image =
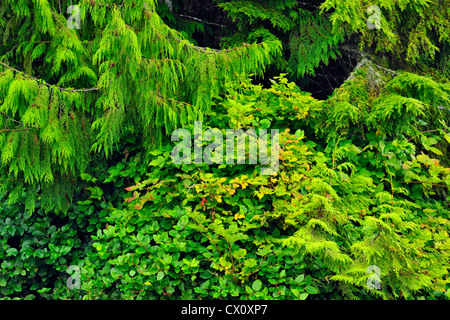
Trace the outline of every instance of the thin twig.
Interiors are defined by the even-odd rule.
[[[411,183],[422,184],[429,184],[433,186],[441,187],[445,188],[449,188],[449,186],[444,185],[440,184],[437,184],[429,182],[416,181],[412,181],[408,182],[404,181],[399,183],[407,184]]]
[[[438,129],[432,129],[434,130],[429,130],[421,132],[419,133],[421,134],[435,132],[440,130]],[[408,139],[408,142],[419,136],[420,135],[416,135],[416,136],[411,137],[413,138]],[[446,130],[441,129],[444,131]]]
[[[224,28],[225,27],[227,26],[216,23],[203,20],[196,17],[191,16],[182,14],[174,14],[180,17],[188,19],[197,21],[202,23],[216,26]]]
[[[307,6],[315,8],[317,8],[317,9],[321,7],[319,6],[304,2],[298,2],[297,0],[297,3],[303,5],[303,6]]]
[[[188,40],[183,40],[179,38],[172,34],[169,35],[177,41],[180,42],[186,41],[187,42],[186,46],[197,51],[206,53],[211,54],[213,54],[225,52],[229,52],[236,51],[245,47],[253,46],[251,44],[245,43],[240,47],[238,47],[230,49],[215,49],[202,47],[194,45],[188,42]]]
[[[30,129],[25,129],[28,130],[35,129],[39,130],[42,128],[38,127],[34,127],[21,122],[14,119],[10,117],[6,114],[5,113],[0,111],[0,115],[1,114],[9,120],[10,120],[24,127],[28,127]],[[24,129],[2,129],[1,132],[5,131],[9,131],[26,130]]]
[[[36,128],[21,128],[17,129],[0,129],[0,133],[5,132],[25,131],[29,130],[38,129]]]
[[[381,232],[382,228],[380,227],[377,234],[371,241],[372,244],[379,236]]]
[[[96,91],[100,90],[98,88],[78,89],[69,89],[61,87],[44,82],[44,81],[27,74],[27,73],[24,72],[16,69],[10,66],[9,66],[2,62],[0,62],[0,65],[4,65],[3,66],[16,72],[20,73],[29,78],[36,81],[40,82],[42,81],[42,83],[49,87],[55,87],[61,91],[74,92],[81,92]]]

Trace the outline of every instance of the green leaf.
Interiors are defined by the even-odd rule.
[[[33,254],[33,256],[37,256],[39,258],[43,258],[45,255],[45,251],[42,249],[37,249]]]
[[[251,199],[245,198],[244,197],[243,201],[245,205],[246,203],[247,207],[252,208],[254,207],[252,202]]]
[[[305,278],[304,274],[300,274],[300,275],[296,277],[295,281],[298,283],[301,283],[304,279]]]
[[[65,246],[61,248],[60,251],[61,255],[65,255],[71,251],[71,247],[69,246]]]
[[[149,153],[152,154],[150,155],[157,156],[163,153],[163,150],[159,149],[154,149],[156,150],[153,150]]]
[[[378,185],[376,189],[376,193],[379,193],[383,191],[384,189],[384,185],[385,184],[382,183],[378,184]]]
[[[144,254],[146,252],[145,248],[141,247],[140,247],[136,249],[136,253],[140,254]]]
[[[441,156],[443,155],[442,151],[438,149],[435,147],[429,147],[429,151],[430,150],[436,154],[437,154]]]
[[[312,281],[312,278],[309,274],[306,278],[305,283],[308,287],[310,285]]]
[[[114,268],[113,267],[110,271],[111,276],[116,279],[119,278],[120,275],[118,271]]]
[[[310,294],[317,294],[317,289],[311,286],[308,286],[304,289]]]
[[[445,134],[444,137],[447,141],[449,144],[450,142],[450,134]]]
[[[13,286],[12,286],[15,291],[18,292],[22,291],[22,285],[20,284],[13,284]]]
[[[246,249],[240,249],[238,250],[237,250],[233,252],[233,256],[237,259],[240,259],[245,257],[247,253]]]
[[[204,279],[207,280],[205,279],[210,279],[213,275],[212,273],[207,271],[204,271],[200,273],[200,278]]]
[[[295,136],[299,139],[302,140],[304,138],[305,134],[305,132],[303,130],[299,129],[295,132]]]
[[[164,255],[163,259],[161,260],[165,263],[163,264],[170,264],[172,261],[172,256],[170,255]]]
[[[30,288],[31,291],[38,290],[36,289],[40,288],[41,285],[38,283],[33,283]]]
[[[261,290],[262,286],[262,282],[258,279],[254,281],[252,285],[252,289],[255,291],[257,291]]]
[[[158,158],[153,160],[149,163],[149,166],[158,166],[164,163],[165,162],[165,158],[161,156],[158,156]]]
[[[271,121],[267,119],[264,119],[260,121],[260,128],[263,129],[268,129],[270,127],[271,123]]]
[[[12,255],[13,256],[17,255],[18,251],[16,248],[10,248],[6,250],[7,255],[8,257]]]
[[[163,271],[159,271],[157,275],[157,279],[158,281],[162,279],[163,279],[164,275],[164,272]]]
[[[306,300],[306,298],[307,298],[309,294],[307,293],[302,293],[301,295],[300,293],[299,299],[302,300]]]

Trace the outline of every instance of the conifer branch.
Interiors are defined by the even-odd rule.
[[[251,44],[245,43],[240,47],[233,48],[229,49],[219,49],[207,48],[194,45],[188,42],[186,46],[197,51],[206,53],[211,54],[215,54],[219,53],[236,51],[246,47],[254,46],[256,44]],[[179,38],[172,34],[170,34],[175,40],[179,42],[186,41]]]
[[[367,64],[369,64],[379,69],[389,73],[395,76],[401,75],[400,74],[400,73],[394,70],[387,68],[381,66],[375,63],[367,57],[367,56],[363,51],[352,48],[344,45],[345,46],[340,46],[339,49],[356,55],[358,57],[362,58],[362,59],[354,69],[352,73],[363,66]],[[351,74],[349,78],[352,76]]]
[[[374,242],[379,236],[382,230],[382,227],[380,227],[377,234],[376,235],[371,241],[371,243],[375,243]]]
[[[0,62],[0,66],[1,65],[7,68],[23,75],[26,77],[41,83],[49,87],[54,87],[60,90],[60,91],[73,92],[81,92],[98,91],[99,89],[95,87],[96,88],[78,89],[69,89],[50,84],[41,79],[36,78],[22,71],[21,71],[9,66],[2,62]]]
[[[409,142],[420,135],[420,134],[435,132],[442,130],[446,132],[446,130],[442,129],[433,129],[431,130],[427,130],[422,132],[421,131],[419,135],[414,136],[407,140],[407,142]]]
[[[448,188],[450,187],[445,185],[428,182],[420,181],[408,181],[410,182],[405,181],[402,181],[398,183],[408,184],[412,183],[419,184],[427,184],[438,187]]]
[[[179,60],[172,59],[168,58],[160,59],[153,59],[142,57],[142,61],[143,60],[151,62],[179,62]]]
[[[34,130],[32,129],[37,129],[39,128],[34,128],[35,127],[31,128],[27,128],[11,129],[0,129],[0,133],[7,132],[23,131]]]
[[[310,26],[311,24],[316,32],[317,33],[322,37],[328,39],[330,38],[326,36],[321,33],[320,32],[317,27],[311,16],[309,16],[309,18]]]
[[[197,51],[206,53],[211,54],[215,54],[219,53],[236,51],[246,47],[254,46],[256,44],[252,44],[244,43],[242,46],[234,48],[228,49],[219,49],[207,48],[198,46],[191,44],[188,40],[184,40],[179,38],[172,33],[174,32],[169,32],[167,38],[169,38],[169,35],[174,39],[179,42],[187,41],[185,42],[187,42],[186,46]],[[149,14],[148,10],[147,5],[148,4],[144,3],[144,8],[147,12],[145,13]],[[161,35],[158,36],[162,37]]]
[[[174,14],[177,16],[188,19],[193,20],[206,24],[217,26],[223,28],[227,26],[216,23],[203,20],[196,17],[191,16],[182,14]]]
[[[163,100],[168,100],[175,103],[182,104],[183,104],[192,108],[193,108],[199,112],[201,111],[195,106],[186,102],[182,101],[172,98],[164,96],[158,93],[154,92],[155,95],[159,98]]]
[[[371,64],[377,68],[386,72],[390,73],[395,76],[401,75],[400,74],[400,73],[391,69],[385,68],[381,66],[374,63],[372,62],[374,61],[370,61]]]
[[[2,62],[0,62],[1,65],[25,76],[31,79],[41,83],[49,87],[55,87],[61,91],[74,92],[82,92],[97,91],[100,89],[97,87],[81,89],[69,89],[49,84],[42,80],[29,75],[21,71],[7,65]],[[187,105],[193,108],[199,109],[193,105],[186,102],[171,98],[163,96],[159,94],[155,94],[160,98],[169,100],[176,103],[183,104]],[[144,60],[156,62],[157,61],[159,62],[176,61],[168,58],[164,59],[147,59],[149,58],[141,58]],[[0,111],[0,113],[9,119],[23,126],[28,126],[20,122],[7,116],[7,115]],[[35,127],[29,127],[32,129],[39,129],[41,128]]]
[[[351,80],[355,77],[356,71],[363,67],[363,66],[368,65],[373,66],[379,69],[389,73],[393,75],[393,76],[397,76],[401,74],[400,73],[391,69],[385,68],[376,64],[368,58],[367,57],[363,52],[360,52],[361,57],[362,57],[361,61],[357,64],[349,76],[344,82],[350,81]]]
[[[319,8],[321,7],[319,6],[317,6],[309,3],[303,2],[296,2],[299,4],[305,6],[307,6],[318,9]]]
[[[4,129],[0,130],[0,132],[7,131],[19,131],[36,129],[39,130],[42,128],[38,127],[31,126],[16,120],[10,117],[6,114],[5,113],[0,111],[0,115],[1,114],[9,120],[14,122],[23,127],[27,127],[29,128],[15,129]]]

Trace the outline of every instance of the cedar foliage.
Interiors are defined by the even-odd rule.
[[[355,119],[355,127],[363,127],[365,134],[346,135],[340,121],[325,123],[336,111],[345,112],[350,108],[338,101],[320,101],[313,98],[284,77],[277,77],[269,88],[251,84],[248,79],[241,79],[230,85],[218,108],[206,114],[204,126],[220,129],[224,135],[226,128],[261,128],[269,125],[280,129],[280,166],[278,172],[270,176],[260,175],[261,165],[239,165],[174,164],[170,159],[171,144],[154,150],[149,172],[136,184],[127,188],[126,208],[112,210],[108,226],[94,236],[96,251],[82,262],[90,279],[83,288],[81,296],[88,299],[109,298],[108,291],[118,298],[135,299],[165,299],[168,292],[171,299],[201,298],[300,299],[319,293],[322,299],[406,299],[448,297],[449,239],[449,212],[447,191],[450,184],[450,169],[440,163],[439,148],[426,150],[421,142],[414,141],[404,129],[420,126],[420,119],[405,112],[405,124],[400,122],[380,133],[372,125],[370,117],[377,117],[379,109],[367,107],[367,117]],[[369,92],[372,84],[367,81],[368,66],[360,66],[357,76],[349,81],[362,92]],[[304,274],[300,274],[298,282],[291,276],[279,278],[277,269],[284,273],[304,265],[306,275],[314,280],[303,283]],[[380,269],[380,289],[369,288],[371,265]],[[423,133],[422,141],[442,139],[450,143],[450,133],[447,128],[432,136]],[[290,252],[289,268],[276,266],[285,255]],[[338,136],[328,133],[316,143],[312,139],[321,135],[321,130],[338,132]],[[383,92],[368,104],[377,104]],[[136,269],[140,273],[130,277],[129,272]],[[194,269],[189,268],[191,261],[198,261]],[[395,85],[395,78],[388,81],[387,85]],[[335,95],[336,100],[343,94],[343,90]],[[114,268],[114,274],[102,276]],[[399,82],[412,76],[406,74]],[[292,134],[289,128],[299,128]],[[263,286],[253,286],[258,280]],[[152,245],[151,236],[158,245]]]
[[[68,29],[64,12],[70,1],[37,0],[30,2],[6,0],[0,10],[0,104],[1,192],[14,208],[2,203],[4,213],[35,212],[65,210],[73,221],[75,213],[88,212],[94,221],[85,233],[96,241],[91,251],[85,250],[83,256],[62,257],[72,250],[68,243],[49,244],[50,260],[60,272],[69,258],[72,264],[82,264],[91,278],[75,298],[134,298],[201,297],[302,298],[318,293],[327,298],[375,298],[394,299],[449,295],[449,209],[450,163],[448,151],[450,114],[448,0],[353,1],[216,1],[236,22],[236,33],[223,40],[223,50],[196,46],[184,33],[167,26],[157,12],[157,1],[80,1],[82,29]],[[190,128],[196,119],[204,119],[208,127],[231,128],[273,127],[282,129],[279,175],[260,177],[259,167],[176,166],[169,160],[171,145],[164,137],[178,127]],[[250,83],[249,74],[261,75],[270,63],[290,72],[294,79],[313,74],[318,66],[340,56],[344,40],[362,58],[346,82],[324,101],[317,100],[281,75],[267,88]],[[20,256],[5,235],[17,236],[10,216],[1,222],[2,247],[1,291],[13,296],[21,288],[17,283],[5,289],[4,269],[11,268],[10,258]],[[94,156],[104,160],[130,139],[136,152],[127,163],[127,158],[108,169],[108,177],[91,167]],[[129,176],[135,181],[123,203],[111,196],[105,198],[107,184]],[[366,7],[375,4],[381,8],[381,30],[368,30]],[[307,278],[273,275],[292,256],[298,270],[309,274]],[[61,283],[37,292],[43,297],[68,298],[74,295]],[[381,267],[381,290],[369,290],[366,286],[370,264]],[[80,177],[90,198],[71,207],[72,193]],[[29,236],[26,254],[45,257],[44,249],[32,253]],[[254,269],[267,258],[271,264],[267,269]],[[206,271],[197,279],[200,264]],[[159,246],[150,246],[150,235]],[[282,42],[288,58],[282,58]],[[189,242],[197,251],[184,247]],[[39,235],[30,227],[31,236]],[[95,176],[102,177],[100,187]]]
[[[315,75],[315,70],[321,63],[328,65],[329,61],[338,58],[337,45],[344,40],[341,33],[333,32],[330,20],[318,10],[318,6],[312,0],[310,4],[293,0],[285,1],[274,1],[270,0],[260,1],[233,1],[217,0],[218,6],[228,12],[228,16],[235,21],[238,32],[222,40],[223,44],[229,46],[236,46],[243,42],[253,43],[262,40],[268,40],[279,39],[284,42],[286,51],[289,56],[288,60],[278,59],[277,65],[280,70],[289,71],[294,78],[301,78],[306,75]]]
[[[143,148],[148,150],[160,144],[164,135],[201,117],[202,112],[210,108],[212,97],[222,92],[224,83],[236,73],[261,73],[274,57],[280,54],[280,42],[275,40],[226,50],[215,50],[194,46],[178,32],[166,26],[156,12],[156,1],[114,2],[80,1],[82,29],[68,29],[62,8],[67,8],[69,1],[57,2],[42,0],[28,3],[6,1],[2,7],[0,32],[3,36],[0,54],[0,105],[2,134],[0,138],[2,179],[12,183],[2,183],[2,191],[10,190],[10,201],[16,200],[24,184],[40,185],[43,207],[67,210],[71,196],[71,189],[76,179],[87,167],[92,154],[102,152],[108,157],[125,132],[140,134]],[[31,191],[26,209],[32,211],[35,205]]]
[[[223,39],[223,45],[234,46],[244,42],[252,43],[261,39],[279,39],[283,41],[287,59],[280,59],[277,64],[280,70],[289,72],[292,79],[299,79],[306,75],[314,75],[317,68],[321,65],[327,65],[330,61],[341,57],[348,45],[382,57],[386,67],[420,70],[427,67],[431,67],[447,74],[449,68],[448,59],[450,35],[448,24],[450,18],[448,10],[450,4],[448,0],[440,1],[419,0],[379,1],[354,0],[350,1],[329,0],[323,1],[297,1],[293,0],[281,1],[265,0],[261,1],[251,0],[234,1],[224,0],[215,0],[236,23],[235,29],[239,31]],[[367,9],[371,6],[378,6],[380,10],[380,28],[375,30],[367,28],[367,22],[374,12]]]

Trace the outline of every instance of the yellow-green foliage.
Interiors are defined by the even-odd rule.
[[[210,109],[213,97],[224,91],[224,84],[236,74],[261,73],[274,57],[280,55],[280,41],[274,41],[244,46],[230,50],[215,50],[194,46],[178,32],[168,27],[155,12],[156,1],[137,1],[119,4],[113,1],[98,2],[80,1],[80,29],[69,29],[66,24],[66,17],[61,12],[60,6],[67,8],[69,1],[51,2],[43,0],[26,3],[7,1],[2,8],[2,17],[11,17],[6,24],[0,24],[3,44],[0,50],[0,123],[2,127],[0,145],[4,181],[22,181],[35,184],[42,183],[43,194],[50,195],[58,185],[56,200],[44,197],[44,203],[52,202],[49,208],[67,208],[71,195],[69,182],[85,170],[93,154],[103,152],[108,157],[123,138],[125,130],[141,133],[142,145],[147,151],[161,143],[163,135],[200,118],[203,112]],[[2,184],[2,191],[14,187],[10,184]],[[18,194],[23,185],[15,183]]]
[[[315,293],[321,298],[400,299],[449,297],[449,270],[450,102],[450,89],[446,69],[449,42],[448,15],[449,1],[407,0],[394,1],[326,0],[318,7],[305,8],[304,1],[216,1],[236,19],[236,35],[224,39],[227,49],[218,50],[196,46],[183,33],[168,27],[157,13],[157,0],[115,1],[80,1],[81,29],[68,29],[64,12],[71,1],[5,1],[0,9],[0,226],[1,246],[0,292],[6,296],[20,295],[23,283],[18,276],[35,278],[37,268],[44,265],[42,278],[65,271],[67,263],[80,264],[85,270],[81,291],[69,291],[61,279],[38,291],[34,285],[24,291],[52,298],[197,299],[201,298],[304,299]],[[194,120],[203,120],[203,129],[280,129],[279,171],[270,176],[261,176],[261,165],[238,165],[174,164],[169,156],[174,144],[166,138],[176,127],[191,129]],[[252,84],[249,74],[261,75],[273,61],[296,77],[314,74],[316,67],[339,56],[338,45],[350,35],[365,52],[349,79],[326,100],[320,102],[288,80],[285,74],[273,78],[267,86]],[[381,10],[381,30],[367,28],[367,6],[378,5]],[[367,284],[375,265],[380,271],[381,289],[370,289]],[[62,219],[54,227],[44,213],[63,209],[69,213]],[[291,45],[288,59],[282,55],[282,41]],[[76,250],[69,255],[75,244],[64,233],[77,237]],[[38,241],[36,252],[30,246]]]
[[[127,209],[115,211],[109,228],[96,238],[99,251],[86,261],[89,274],[98,274],[97,268],[116,268],[126,277],[118,279],[120,286],[114,287],[114,293],[128,298],[141,299],[158,296],[158,291],[149,286],[139,287],[140,277],[129,279],[124,275],[142,262],[140,254],[153,249],[134,240],[140,234],[148,233],[154,220],[164,217],[168,224],[183,220],[186,227],[183,237],[197,232],[206,250],[196,250],[201,265],[229,283],[225,292],[217,293],[212,281],[199,280],[197,294],[204,297],[214,297],[231,295],[268,299],[281,298],[265,276],[270,264],[258,262],[255,253],[272,251],[276,255],[281,254],[279,243],[291,251],[291,260],[303,260],[322,298],[391,299],[410,299],[447,291],[450,241],[448,232],[450,212],[445,197],[439,195],[450,186],[450,168],[440,165],[439,160],[416,151],[416,146],[405,139],[383,139],[372,132],[367,133],[367,140],[358,141],[342,135],[325,143],[317,144],[308,139],[308,132],[315,132],[304,123],[322,103],[301,92],[283,77],[279,77],[269,89],[239,81],[229,88],[227,97],[219,104],[225,109],[207,115],[208,125],[223,130],[236,124],[237,118],[242,128],[259,127],[267,120],[280,129],[280,166],[278,171],[270,176],[260,175],[260,165],[212,165],[174,164],[170,159],[170,145],[154,151],[149,172],[139,183],[128,188]],[[158,277],[156,267],[149,267],[148,282],[168,286],[176,299],[183,293],[178,289],[177,263],[171,260],[167,280]],[[87,298],[104,297],[114,277],[102,283],[98,276],[84,288]],[[380,290],[369,288],[367,283],[372,276],[370,266],[380,268]],[[246,289],[256,280],[262,280],[265,290],[256,292]],[[290,299],[306,288],[292,290],[285,287],[284,298]],[[110,248],[124,242],[128,243],[126,251],[113,253]],[[132,262],[123,262],[131,252],[140,253]],[[177,233],[169,232],[174,238],[173,243],[178,244]],[[282,125],[298,128],[294,133]],[[236,105],[246,112],[237,114]],[[302,101],[304,108],[297,109]]]
[[[409,63],[414,64],[423,58],[433,58],[442,49],[444,44],[450,42],[450,35],[448,27],[449,13],[447,9],[450,4],[448,0],[443,1],[421,0],[407,0],[393,1],[381,0],[377,1],[355,0],[346,1],[332,0],[325,0],[320,7],[322,12],[330,12],[330,20],[333,26],[333,32],[350,34],[356,32],[361,35],[361,46],[371,48],[378,53],[393,53],[396,62],[402,64]],[[367,27],[367,21],[370,15],[366,12],[369,6],[377,6],[380,10],[380,29],[372,30]]]

